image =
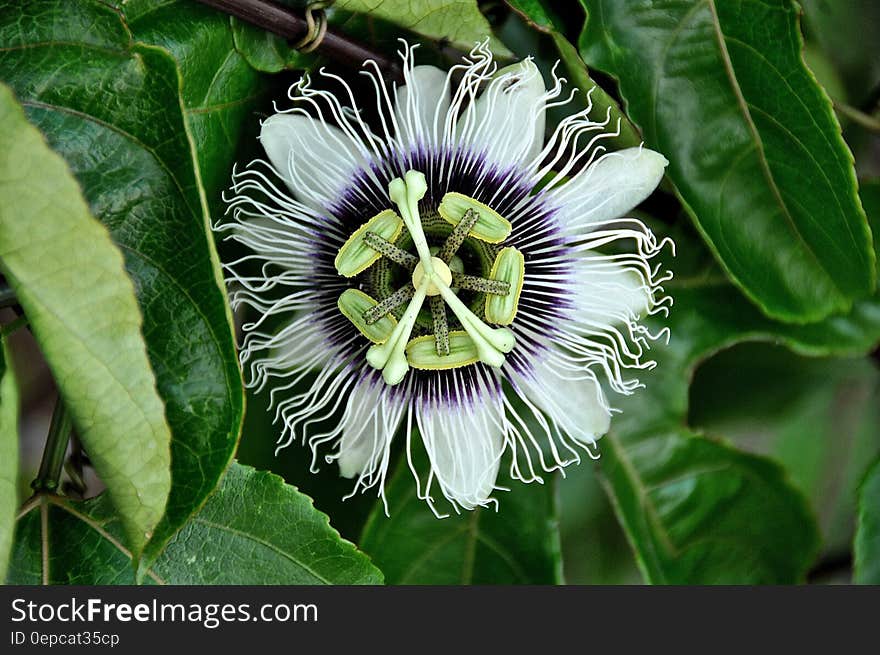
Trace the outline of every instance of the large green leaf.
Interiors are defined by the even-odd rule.
[[[13,533],[18,506],[17,502],[18,496],[18,418],[19,406],[18,389],[5,336],[3,336],[0,352],[0,582],[5,580]]]
[[[119,250],[114,246],[106,229],[93,219],[75,181],[61,157],[49,149],[40,133],[30,124],[9,89],[3,85],[0,92],[0,267],[24,310],[30,326],[48,362],[79,435],[121,515],[132,552],[139,553],[162,517],[170,488],[170,434],[141,333],[141,314]]]
[[[614,418],[612,432],[600,441],[600,465],[607,490],[633,548],[643,574],[648,582],[670,584],[739,583],[782,583],[802,580],[818,548],[818,534],[804,498],[788,483],[779,467],[761,457],[741,453],[721,442],[704,437],[686,428],[688,381],[698,360],[730,342],[749,337],[712,322],[712,315],[704,315],[700,305],[680,293],[677,297],[669,346],[657,346],[651,355],[659,362],[656,370],[639,377],[647,387],[615,404],[624,412]],[[780,543],[785,545],[783,558],[779,556]]]
[[[242,137],[250,133],[256,134],[259,126],[254,110],[265,95],[268,80],[253,69],[240,51],[235,20],[207,6],[187,0],[133,0],[119,5],[128,26],[137,40],[162,47],[170,53],[178,65],[181,84],[180,97],[185,119],[197,156],[199,178],[211,212],[225,209],[221,195],[222,190],[228,188],[235,154]],[[249,34],[267,34],[262,30],[248,26],[244,30]]]
[[[163,578],[182,584],[309,584],[381,584],[383,575],[350,543],[342,539],[330,525],[328,517],[315,509],[310,498],[284,483],[281,477],[236,464],[230,468],[221,486],[198,515],[172,541],[154,569]]]
[[[804,578],[818,546],[818,532],[804,498],[783,475],[780,468],[763,457],[742,454],[724,443],[704,438],[688,426],[689,385],[697,365],[721,349],[746,341],[775,342],[805,356],[862,356],[880,343],[880,297],[859,301],[850,314],[807,325],[789,325],[770,320],[736,290],[713,265],[705,266],[698,245],[681,231],[674,235],[680,254],[672,266],[677,276],[665,286],[676,302],[666,323],[672,332],[669,344],[656,344],[651,356],[659,362],[657,368],[640,376],[646,388],[616,403],[624,411],[613,419],[611,434],[600,442],[607,489],[633,547],[646,580],[680,583],[717,582],[794,582]],[[715,535],[730,534],[730,551],[753,553],[747,566],[726,556]],[[782,542],[787,550],[787,561],[780,561],[771,547]],[[772,511],[763,510],[753,490],[760,489]],[[741,396],[732,391],[718,403],[734,403]]]
[[[766,343],[746,343],[723,351],[700,366],[691,384],[689,418],[692,427],[723,434],[741,449],[768,456],[783,465],[794,483],[810,501],[823,535],[824,559],[835,559],[850,551],[855,524],[859,485],[869,465],[880,453],[880,370],[868,357],[820,358],[799,356],[784,348]]]
[[[582,0],[590,15],[580,46],[586,61],[617,77],[632,119],[642,128],[646,143],[670,159],[668,173],[707,243],[734,282],[769,315],[789,322],[808,322],[848,310],[854,300],[874,290],[874,259],[866,220],[857,196],[852,156],[840,135],[840,129],[828,99],[802,61],[797,6],[790,0],[677,0],[652,4],[637,0]]]
[[[314,509],[310,499],[272,474],[233,463],[218,490],[205,506],[174,538],[145,578],[149,583],[167,584],[381,584],[383,575],[352,544],[340,538],[325,515]],[[15,584],[37,584],[42,580],[54,584],[131,584],[134,580],[127,553],[119,540],[118,519],[102,497],[81,504],[47,496],[31,506],[19,526],[8,582]],[[42,530],[40,513],[46,513],[48,532]],[[43,567],[44,557],[49,569]]]
[[[855,543],[854,581],[861,584],[880,584],[880,460],[873,465],[863,483],[860,494],[859,519]]]
[[[723,444],[678,428],[662,434],[654,432],[637,437],[616,432],[604,438],[601,447],[601,470],[618,514],[635,550],[639,564],[647,580],[656,584],[759,584],[790,583],[802,579],[815,554],[818,539],[809,510],[802,497],[789,485],[781,468],[768,460],[739,452]]]
[[[659,362],[655,370],[639,374],[646,388],[613,403],[624,411],[614,417],[611,433],[600,441],[605,484],[646,580],[671,583],[766,582],[795,582],[803,579],[818,549],[818,531],[806,501],[776,465],[764,457],[741,453],[725,443],[701,435],[688,426],[689,385],[696,365],[719,350],[744,341],[770,341],[807,355],[864,355],[880,341],[880,300],[861,301],[851,315],[834,317],[818,324],[800,326],[777,323],[767,318],[724,279],[714,267],[705,269],[697,256],[700,246],[681,234],[675,236],[681,255],[673,264],[677,277],[665,286],[676,302],[669,318],[663,322],[671,331],[670,344],[656,343],[650,355]],[[782,562],[772,548],[785,543],[787,557]],[[747,560],[727,557],[727,552],[752,553]],[[729,548],[722,548],[718,539],[723,535]],[[736,394],[730,393],[728,402],[735,403]]]
[[[477,42],[483,42],[488,36],[493,51],[500,55],[510,55],[509,51],[493,36],[488,22],[479,10],[476,0],[335,0],[334,9],[366,14],[384,20],[420,35],[435,40],[444,40],[462,51],[470,51]]]
[[[257,133],[259,125],[255,110],[266,94],[268,79],[255,71],[239,49],[235,34],[236,21],[209,7],[184,0],[134,0],[119,5],[128,27],[139,41],[159,46],[168,51],[178,65],[181,83],[180,96],[185,121],[197,159],[196,173],[210,212],[217,216],[226,210],[221,192],[229,186],[234,159],[241,141]],[[180,515],[168,523],[167,535],[200,505],[215,486],[234,450],[233,437],[238,426],[234,424],[221,440],[219,431],[211,438],[221,447],[216,453],[185,450],[179,455],[186,458],[179,467],[191,479],[196,467],[205,474],[202,484],[191,494],[180,493]],[[157,539],[147,547],[148,558],[155,558],[165,542]],[[211,247],[209,252],[217,270],[215,250]],[[240,406],[232,421],[242,420]],[[237,384],[231,367],[227,375]],[[247,33],[262,31],[248,26]]]
[[[360,544],[383,572],[388,584],[557,584],[562,582],[560,545],[554,477],[548,484],[524,484],[501,477],[499,484],[512,490],[508,493],[498,493],[499,509],[479,508],[438,520],[423,500],[417,498],[415,481],[405,462],[401,462],[386,491],[390,516],[386,516],[381,503],[377,504],[364,529]],[[427,470],[427,461],[422,461],[419,470]]]
[[[195,38],[207,38],[204,48],[185,61],[191,76],[182,81],[178,63],[164,47],[148,45],[135,38],[120,14],[101,2],[58,3],[44,0],[7,8],[0,16],[0,73],[15,89],[29,116],[66,160],[79,181],[95,216],[109,228],[112,236],[123,251],[144,317],[144,336],[172,432],[172,489],[165,515],[147,552],[153,558],[169,538],[200,506],[216,486],[236,447],[243,410],[243,397],[228,309],[215,254],[208,233],[208,216],[194,144],[207,165],[216,157],[220,160],[207,176],[219,187],[238,133],[234,111],[221,106],[224,97],[235,107],[243,88],[224,75],[235,61],[228,22],[191,24]],[[172,30],[174,15],[165,17],[169,35],[180,34]],[[202,106],[192,100],[201,88],[205,93]],[[227,146],[217,135],[230,126]],[[213,30],[221,30],[215,42],[208,38]],[[135,23],[143,26],[147,18],[140,14]],[[214,87],[203,78],[217,75]],[[182,88],[192,92],[185,103]],[[195,115],[204,122],[190,124]]]

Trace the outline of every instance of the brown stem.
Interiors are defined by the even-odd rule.
[[[246,22],[293,41],[302,39],[308,32],[308,26],[305,19],[293,13],[289,9],[268,0],[198,0],[203,3],[232,15]],[[373,60],[383,72],[398,81],[402,79],[402,69],[397,62],[342,34],[328,28],[316,51],[325,56],[350,67],[359,67],[367,60]]]

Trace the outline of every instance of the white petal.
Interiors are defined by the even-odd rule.
[[[372,478],[377,473],[383,474],[388,464],[388,457],[391,440],[399,425],[404,408],[401,402],[392,399],[387,387],[380,382],[362,381],[351,390],[345,412],[341,422],[342,437],[340,443],[337,462],[342,476],[348,478],[361,477],[366,479],[364,487],[378,481]]]
[[[559,217],[563,225],[571,230],[581,230],[597,223],[621,217],[649,197],[661,181],[668,162],[661,154],[645,148],[630,148],[603,156],[575,176],[568,182],[552,192],[555,202],[560,208]]]
[[[519,162],[525,164],[531,162],[542,150],[545,125],[546,88],[541,73],[531,60],[525,60],[500,70],[480,97],[466,109],[465,114],[459,122],[460,137],[472,144],[477,153],[485,151],[487,160],[504,166]]]
[[[587,323],[613,325],[629,322],[637,317],[643,316],[651,303],[651,288],[640,278],[635,269],[621,264],[604,255],[587,251],[574,262],[577,282],[572,286],[578,323]]]
[[[323,210],[337,200],[356,170],[365,166],[367,158],[360,143],[341,130],[304,114],[296,113],[285,113],[271,116],[262,123],[260,140],[272,165],[296,196],[304,203],[314,209]]]
[[[503,406],[499,400],[479,398],[472,401],[454,402],[448,405],[443,402],[423,406],[417,414],[418,426],[436,478],[445,497],[467,511],[486,504],[494,488],[504,447],[504,421]]]
[[[433,66],[424,65],[413,67],[409,74],[408,84],[400,87],[396,90],[395,117],[400,132],[397,137],[412,147],[420,145],[436,145],[439,141],[450,106],[450,87],[447,81],[447,73]]]
[[[573,439],[584,445],[590,445],[607,432],[610,426],[610,412],[603,392],[595,377],[590,371],[579,373],[561,368],[551,356],[535,362],[533,371],[526,374],[513,373],[512,377],[516,383],[543,412],[564,432]]]

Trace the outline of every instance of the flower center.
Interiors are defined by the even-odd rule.
[[[393,385],[402,381],[410,367],[425,369],[450,369],[481,362],[499,368],[516,343],[513,333],[505,327],[492,327],[486,323],[509,325],[515,316],[524,275],[524,258],[517,249],[509,247],[491,251],[496,255],[488,278],[465,274],[462,261],[455,255],[466,240],[473,239],[488,244],[500,244],[510,235],[511,224],[486,205],[459,193],[447,193],[436,212],[453,228],[440,246],[432,248],[426,236],[418,205],[428,191],[425,175],[413,170],[389,183],[389,196],[400,212],[385,210],[360,227],[340,249],[335,261],[337,272],[346,277],[356,277],[384,258],[406,270],[410,281],[397,290],[377,299],[360,289],[350,288],[340,295],[338,308],[374,345],[368,349],[366,359],[371,366],[381,370],[386,383]],[[429,304],[433,333],[412,337],[419,315],[426,300]],[[480,316],[458,296],[463,291],[477,295]],[[397,246],[405,226],[416,255]],[[447,309],[451,311],[460,329],[451,329]],[[396,311],[406,303],[402,314]]]

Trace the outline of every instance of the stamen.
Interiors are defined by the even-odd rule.
[[[479,219],[479,215],[474,209],[468,209],[461,220],[455,226],[452,232],[447,238],[437,255],[437,257],[449,265],[452,258],[457,252]]]
[[[411,333],[413,329],[419,312],[427,295],[428,280],[424,282],[417,288],[414,295],[400,320],[395,326],[391,335],[384,344],[371,346],[367,351],[366,358],[369,364],[375,368],[382,370],[382,377],[388,385],[396,385],[402,381],[409,369],[405,351]]]
[[[413,339],[408,344],[406,350],[408,362],[414,368],[424,370],[447,370],[469,365],[479,361],[479,355],[471,337],[465,331],[454,331],[449,333],[449,353],[444,356],[437,356],[433,335],[427,335]]]
[[[517,249],[513,247],[506,247],[499,252],[494,263],[490,276],[494,280],[504,282],[508,285],[509,293],[503,296],[495,295],[486,297],[485,314],[487,320],[498,325],[509,325],[513,320],[518,310],[518,304],[524,281],[525,267],[524,255]]]
[[[396,213],[391,210],[386,210],[372,218],[353,233],[339,251],[335,259],[334,264],[339,274],[345,277],[354,277],[374,264],[382,255],[366,243],[365,236],[371,232],[390,242],[396,240],[403,228],[403,223]]]
[[[364,313],[363,317],[367,325],[371,325],[377,322],[392,311],[405,302],[411,299],[415,293],[415,287],[411,284],[407,284],[385,299]]]
[[[456,225],[462,221],[468,211],[476,211],[479,218],[469,232],[473,237],[489,243],[501,243],[511,234],[512,227],[510,222],[490,207],[474,199],[457,192],[449,192],[443,198],[438,208],[439,214],[449,223]]]
[[[449,333],[447,317],[444,301],[438,295],[430,298],[430,307],[432,315],[435,340],[435,345],[437,354],[442,357],[448,356],[450,352],[449,341]]]
[[[419,260],[417,257],[403,250],[384,238],[379,234],[372,232],[366,232],[363,236],[363,243],[387,258],[405,268],[412,270],[418,264]]]
[[[365,293],[356,289],[348,289],[338,298],[337,305],[339,310],[362,334],[375,343],[384,343],[392,333],[397,321],[394,316],[387,316],[388,312],[383,312],[376,320],[368,321],[364,318],[378,306],[375,300]]]

